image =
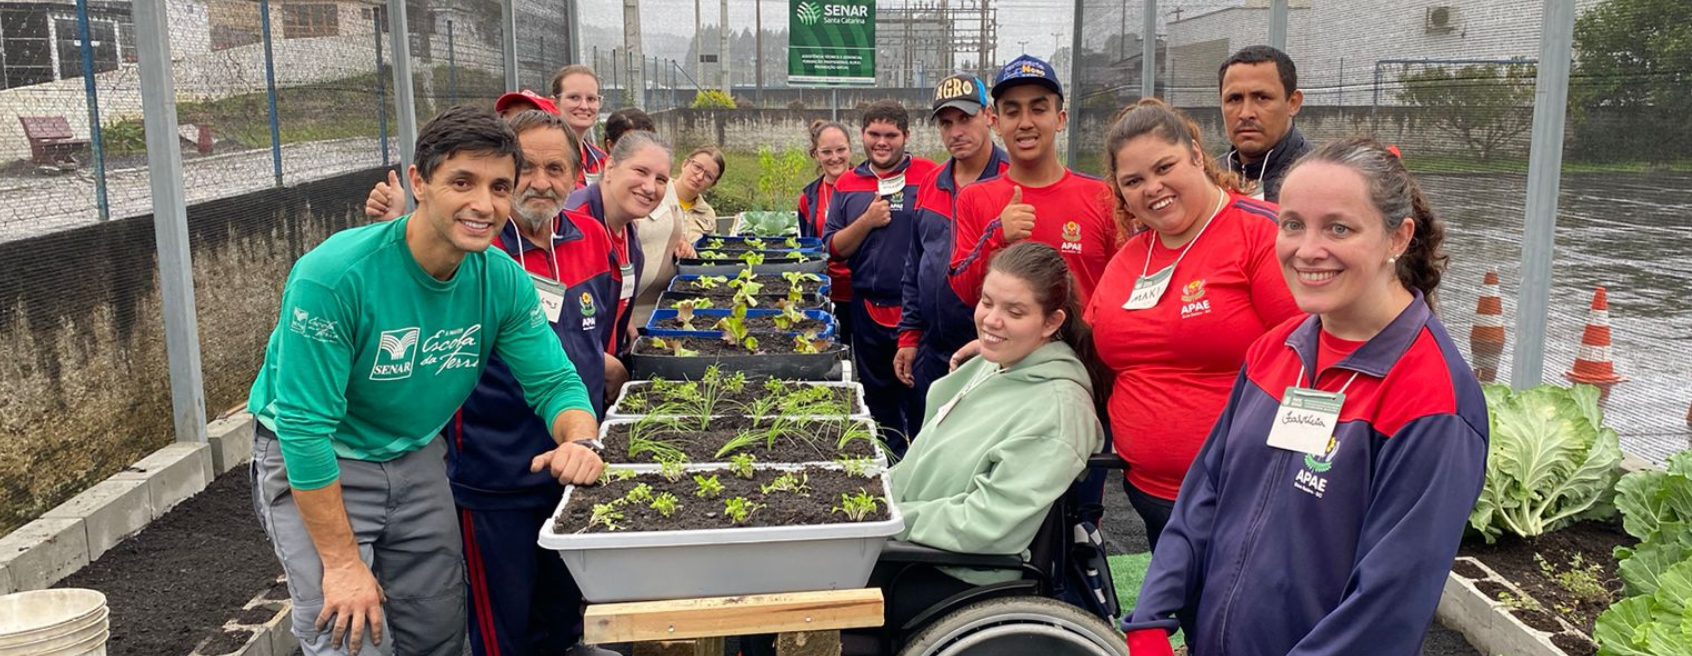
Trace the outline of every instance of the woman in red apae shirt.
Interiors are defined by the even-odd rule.
[[[1169,518],[1180,483],[1221,411],[1248,348],[1262,333],[1299,313],[1275,260],[1276,206],[1239,194],[1233,176],[1222,172],[1204,153],[1196,127],[1184,115],[1156,100],[1143,100],[1123,114],[1106,133],[1107,182],[1114,192],[1117,219],[1124,227],[1145,228],[1130,238],[1109,263],[1088,306],[1085,317],[1093,329],[1099,359],[1116,375],[1107,408],[1115,449],[1129,463],[1124,489],[1144,521],[1152,547]]]
[[[817,163],[820,176],[804,187],[798,200],[799,233],[801,237],[821,237],[826,221],[826,210],[834,193],[836,181],[851,168],[851,152],[850,135],[845,126],[837,122],[818,119],[811,123],[808,129],[811,146],[809,154]],[[828,264],[828,275],[831,283],[829,297],[836,305],[837,334],[841,340],[849,341],[851,332],[850,313],[845,311],[852,298],[850,271],[844,261],[831,260]]]

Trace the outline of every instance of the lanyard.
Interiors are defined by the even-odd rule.
[[[1360,372],[1354,372],[1343,386],[1335,393],[1342,395],[1348,389],[1350,384],[1355,381]],[[1305,373],[1305,370],[1301,362],[1300,374],[1294,386],[1301,388]],[[1315,383],[1314,377],[1312,383],[1314,389]]]
[[[930,424],[936,426],[944,420],[955,406],[961,401],[963,397],[997,374],[1001,373],[1005,370],[997,364],[989,363],[976,373],[954,397],[937,410]]]
[[[1168,268],[1172,271],[1181,261],[1213,222],[1225,205],[1228,195],[1226,191],[1217,186],[1219,197],[1218,202],[1212,214],[1192,240],[1188,242],[1176,259]],[[1142,268],[1141,278],[1145,278],[1149,270],[1149,266],[1158,236],[1155,231],[1150,231],[1148,235],[1148,253]]]
[[[514,255],[519,264],[523,264],[525,239],[514,219],[508,219],[508,224],[512,227],[516,237],[516,251]],[[562,285],[561,276],[556,259],[556,253],[549,248],[543,254],[543,258],[548,262],[552,271],[552,279]],[[555,240],[558,236],[554,228],[548,241]]]

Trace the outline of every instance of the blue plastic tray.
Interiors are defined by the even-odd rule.
[[[654,310],[644,329],[646,335],[657,337],[720,337],[724,331],[709,328],[722,318],[730,315],[732,310],[724,308],[696,309],[694,324],[707,328],[693,331],[657,327],[661,321],[673,319],[677,316],[677,310],[670,308],[660,308]],[[832,314],[821,310],[812,309],[801,311],[808,318],[822,321],[826,328],[816,336],[820,339],[832,340],[836,330],[836,323]],[[748,318],[780,315],[780,310],[755,308],[748,310]],[[781,331],[787,335],[796,335],[798,331]],[[767,330],[755,330],[754,333],[772,332]]]

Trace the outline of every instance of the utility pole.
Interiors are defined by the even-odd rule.
[[[1027,51],[1026,48],[1028,41],[1027,39],[1018,39],[1019,47],[1020,52],[1017,54],[1026,54]]]
[[[728,16],[728,0],[721,0],[720,5],[719,38],[719,53],[718,58],[722,89],[732,98],[732,82],[730,66],[730,42]]]
[[[645,60],[642,50],[640,20],[640,0],[623,0],[624,36],[625,55],[620,64],[626,68],[624,91],[620,104],[631,104],[642,110],[646,110],[645,85]]]
[[[701,11],[701,0],[695,0],[695,17],[696,29],[694,42],[695,58],[694,64],[696,71],[695,80],[705,80],[704,66],[703,37]]]
[[[755,0],[755,71],[756,99],[760,104],[762,100],[764,60],[763,61],[761,10],[762,0]]]

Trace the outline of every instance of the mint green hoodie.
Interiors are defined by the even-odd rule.
[[[905,529],[894,538],[952,551],[985,554],[1024,554],[1054,501],[1084,472],[1087,457],[1099,450],[1105,438],[1092,401],[1092,387],[1084,366],[1066,343],[1050,342],[999,374],[996,365],[978,357],[931,385],[922,431],[904,459],[890,470],[893,501],[904,515]],[[971,583],[985,584],[1018,578],[1019,573],[947,569],[948,573]],[[963,396],[938,424],[934,417],[977,376],[987,377]]]

